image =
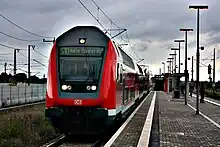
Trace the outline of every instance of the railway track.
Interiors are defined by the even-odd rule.
[[[8,111],[18,109],[20,109],[33,106],[36,105],[44,104],[46,102],[44,101],[38,101],[40,102],[35,102],[24,104],[17,105],[5,107],[6,108],[2,107],[0,108],[0,112]]]
[[[101,146],[101,140],[97,140],[88,142],[84,142],[80,141],[80,142],[75,141],[77,142],[70,141],[71,139],[65,135],[63,134],[59,136],[47,144],[46,144],[41,147],[97,147]]]

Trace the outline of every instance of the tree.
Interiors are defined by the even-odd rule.
[[[17,82],[22,82],[23,83],[27,81],[27,75],[24,73],[19,73],[15,75],[14,78]]]
[[[2,72],[1,75],[1,82],[4,83],[8,82],[8,77],[7,73]]]

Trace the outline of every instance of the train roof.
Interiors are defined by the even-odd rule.
[[[96,26],[91,26],[93,25],[89,26],[85,26],[81,25],[82,26],[79,25],[77,26],[75,26],[65,32],[60,35],[59,36],[56,40],[58,40],[64,36],[66,36],[70,34],[76,30],[77,29],[90,29],[96,31],[97,31],[103,34],[103,36],[106,36],[106,38],[110,39],[109,36],[106,35],[100,28]]]

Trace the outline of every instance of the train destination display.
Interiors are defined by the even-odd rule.
[[[61,47],[60,50],[60,55],[63,56],[87,56],[85,55],[90,56],[101,56],[104,50],[104,48],[96,47]]]

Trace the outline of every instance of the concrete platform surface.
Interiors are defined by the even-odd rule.
[[[163,92],[157,92],[157,96],[159,103],[159,122],[160,146],[163,147],[216,147],[220,146],[220,129],[201,115],[197,115],[193,109],[186,105],[184,105],[184,101],[171,101],[172,99],[171,95],[167,94]],[[215,108],[211,109],[213,107],[209,105],[205,106],[209,107],[210,111],[216,111],[216,113],[220,112],[212,109],[217,109]],[[193,103],[195,102],[191,102],[189,103]]]

